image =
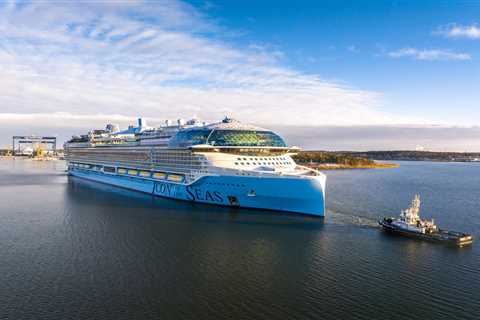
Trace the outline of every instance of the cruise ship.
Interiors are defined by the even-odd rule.
[[[207,123],[194,120],[185,121],[180,119],[175,122],[167,121],[162,126],[150,127],[140,118],[137,126],[130,126],[125,130],[120,130],[118,125],[108,124],[104,130],[92,130],[87,135],[74,136],[64,146],[69,175],[147,193],[152,195],[207,204],[290,212],[324,217],[325,213],[325,194],[326,176],[316,170],[296,164],[292,158],[300,149],[296,147],[288,147],[281,137],[270,130],[247,124],[226,117],[221,121],[214,123]]]

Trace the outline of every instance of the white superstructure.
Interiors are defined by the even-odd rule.
[[[420,197],[417,193],[412,201],[412,202],[410,207],[406,209],[401,211],[399,218],[391,223],[392,225],[400,228],[404,230],[412,231],[422,233],[432,232],[438,230],[433,220],[425,220],[420,218],[420,210],[421,202]]]

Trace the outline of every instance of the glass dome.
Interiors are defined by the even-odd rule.
[[[221,146],[244,147],[286,147],[286,145],[282,138],[270,131],[242,130],[215,130],[209,137],[207,143],[213,146]]]
[[[185,147],[202,144],[207,144],[212,146],[225,147],[286,147],[284,140],[276,134],[270,131],[248,130],[219,130],[202,128],[204,129],[196,129],[179,131],[169,142],[169,147]]]
[[[212,129],[194,129],[192,130],[182,130],[177,133],[170,139],[169,143],[169,147],[188,147],[194,145],[202,144],[206,144],[208,137],[212,131]]]

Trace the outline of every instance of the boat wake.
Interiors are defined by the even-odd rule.
[[[345,225],[352,225],[369,228],[379,228],[377,220],[369,216],[365,216],[356,214],[341,212],[331,210],[327,208],[326,223],[330,224]]]

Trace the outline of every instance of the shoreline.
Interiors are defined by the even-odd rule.
[[[343,170],[366,169],[384,169],[397,168],[401,166],[399,164],[391,163],[379,163],[371,164],[355,165],[328,163],[324,163],[326,164],[300,164],[313,169],[325,171],[326,170]]]
[[[50,157],[52,156],[46,157],[34,157],[16,156],[0,156],[0,160],[15,160],[34,161],[57,161],[62,160],[61,158],[57,157]]]

